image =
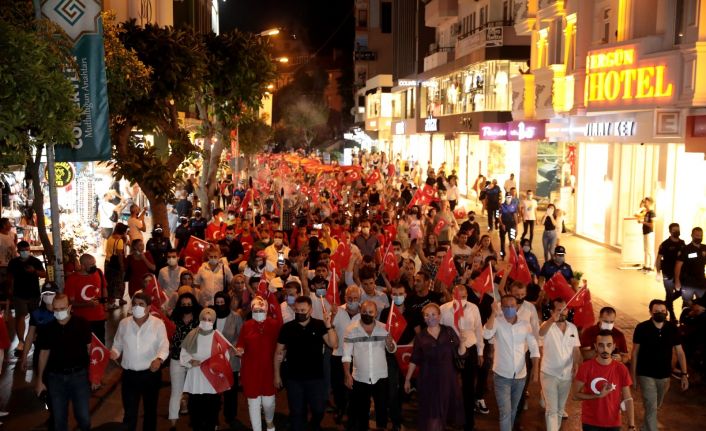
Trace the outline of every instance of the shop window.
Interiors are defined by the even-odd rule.
[[[380,6],[381,6],[380,11],[381,21],[380,25],[382,33],[388,34],[392,32],[392,2],[382,2]]]

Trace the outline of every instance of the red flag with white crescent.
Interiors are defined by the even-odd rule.
[[[188,241],[186,246],[181,253],[184,263],[184,267],[194,274],[196,274],[203,262],[203,258],[205,251],[209,248],[209,243],[194,236],[191,236]]]
[[[89,381],[93,384],[100,384],[102,377],[105,373],[106,368],[110,359],[110,352],[102,342],[92,333],[89,358],[90,356],[89,371]]]
[[[509,275],[513,280],[518,281],[524,284],[529,284],[533,280],[523,252],[521,249],[517,252],[514,245],[510,245],[509,249],[509,259],[510,271]]]
[[[380,170],[374,169],[368,176],[366,179],[366,183],[369,185],[373,185],[378,182],[381,178],[381,175],[379,171]]]
[[[454,289],[454,298],[453,302],[454,316],[454,326],[460,331],[459,321],[464,315],[464,311],[463,306],[462,299],[460,295],[460,291],[458,289]]]
[[[337,273],[341,276],[343,271],[348,267],[350,261],[351,255],[350,244],[347,242],[341,241],[337,246],[336,250],[330,255],[330,261],[334,263]]]
[[[209,382],[217,393],[221,393],[231,388],[234,383],[234,377],[230,362],[226,354],[232,345],[226,340],[218,330],[214,331],[211,349],[211,356],[201,363],[200,367],[204,376]]]
[[[151,273],[151,278],[146,288],[146,293],[151,296],[151,303],[155,304],[159,307],[162,307],[169,299],[164,290],[160,287],[156,277]]]
[[[396,307],[393,301],[391,304],[387,322],[387,329],[390,334],[393,338],[395,342],[397,342],[405,330],[407,326],[407,321],[399,310],[397,306]]]
[[[451,287],[458,273],[455,264],[453,260],[453,255],[449,249],[444,256],[438,271],[436,279],[446,286]]]
[[[396,255],[392,251],[390,246],[388,249],[383,259],[383,268],[387,277],[390,282],[395,281],[399,278],[400,274],[400,270],[397,259]]]
[[[176,324],[163,313],[162,309],[154,304],[150,305],[149,313],[163,321],[167,334],[169,340],[172,339],[176,331]]]
[[[395,357],[398,363],[402,375],[406,376],[411,361],[411,357],[413,349],[413,344],[407,345],[398,345],[395,353]],[[420,368],[418,364],[414,364],[417,365],[413,377],[418,376]]]
[[[472,281],[472,285],[473,289],[481,294],[487,293],[488,294],[492,293],[494,288],[492,272],[491,266],[487,264],[487,267]]]
[[[434,234],[438,236],[441,232],[448,224],[446,220],[442,217],[440,217],[434,228]]]
[[[575,293],[576,293],[561,273],[557,271],[550,279],[545,282],[543,288],[549,298],[554,299],[560,297],[567,301],[571,300]]]
[[[348,172],[344,180],[347,184],[353,183],[360,180],[361,178],[361,174],[357,170],[353,170]]]

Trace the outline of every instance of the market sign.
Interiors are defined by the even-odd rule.
[[[543,121],[514,121],[506,123],[480,123],[479,130],[479,140],[523,141],[528,140],[544,140],[546,136],[546,123]]]
[[[74,170],[71,164],[66,162],[57,162],[55,165],[55,182],[54,186],[58,188],[66,187],[71,184],[74,179]],[[44,173],[46,181],[49,182],[49,176],[48,169],[49,168],[45,167]]]
[[[636,132],[636,121],[617,121],[613,122],[607,121],[605,122],[595,122],[587,123],[585,127],[585,136],[590,137],[594,137],[611,136],[620,137],[635,136]]]
[[[646,59],[639,59],[637,44],[622,47],[592,51],[588,53],[586,61],[585,98],[587,107],[610,107],[614,108],[630,105],[638,105],[663,104],[671,102],[674,96],[676,67],[671,68],[672,59],[668,55]]]

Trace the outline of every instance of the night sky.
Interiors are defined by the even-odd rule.
[[[322,50],[321,54],[326,55],[330,54],[332,48],[336,48],[346,51],[352,51],[354,37],[352,16],[353,0],[219,0],[221,17],[220,28],[223,33],[233,28],[254,32],[258,32],[275,27],[284,28],[287,33],[293,33],[308,44],[312,53],[321,48],[338,27],[342,26],[332,39]]]

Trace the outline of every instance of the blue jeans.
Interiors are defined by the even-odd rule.
[[[557,242],[557,233],[556,229],[554,230],[544,230],[542,237],[542,242],[545,262],[551,260],[553,252]]]
[[[68,431],[68,409],[69,401],[72,402],[74,414],[78,427],[83,431],[90,430],[90,424],[89,401],[91,393],[87,370],[81,370],[73,373],[66,374],[51,372],[46,373],[45,378],[49,397],[51,401],[54,424],[55,431]]]
[[[516,415],[520,399],[525,387],[526,382],[526,378],[514,379],[505,378],[494,372],[494,382],[496,399],[499,411],[499,415],[500,431],[512,431],[514,419]]]
[[[326,402],[328,395],[326,391],[326,384],[323,378],[319,379],[303,380],[289,379],[286,383],[288,402],[290,413],[290,430],[295,431],[302,431],[306,428],[307,406],[311,411],[310,429],[314,431],[321,431],[321,421],[324,415]]]
[[[706,289],[682,284],[681,289],[681,294],[684,306],[690,306],[693,300],[694,295],[698,298],[703,297],[706,292]]]

